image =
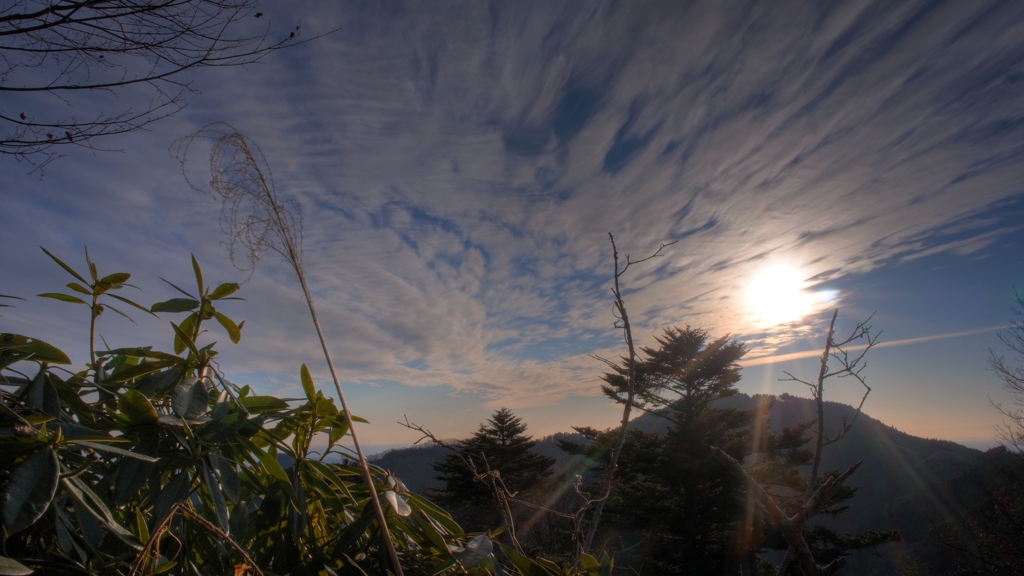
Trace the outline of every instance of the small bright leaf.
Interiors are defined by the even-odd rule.
[[[284,410],[288,408],[287,402],[278,398],[271,396],[248,396],[239,398],[239,402],[248,412],[255,413],[280,410]]]
[[[310,402],[313,402],[316,396],[315,388],[307,367],[304,363],[300,371],[301,384],[306,395]]]
[[[74,296],[64,294],[60,293],[44,293],[36,295],[40,297],[50,298],[66,302],[80,304],[86,304],[86,302]]]
[[[149,424],[155,424],[158,420],[158,415],[153,405],[145,395],[136,390],[128,390],[122,394],[118,400],[118,409],[123,414],[134,424],[140,425]]]
[[[91,291],[85,287],[75,282],[71,282],[66,285],[70,289],[79,293],[90,296],[92,295]]]
[[[217,300],[229,296],[240,289],[240,285],[236,283],[223,283],[216,288],[210,296],[210,300]]]
[[[185,332],[184,328],[191,320],[193,324],[195,320],[195,315],[191,314],[182,324],[182,328],[172,322],[171,325],[176,335],[174,345],[175,353],[181,353],[187,347],[193,354],[198,355],[198,350],[190,335]]]
[[[405,517],[412,513],[412,509],[405,498],[391,490],[387,490],[384,494],[385,498],[387,501],[399,516]]]
[[[215,318],[227,332],[232,342],[237,344],[240,340],[241,335],[239,326],[236,325],[230,318],[219,312],[215,312],[214,315]]]
[[[200,296],[202,296],[203,292],[203,279],[201,270],[197,261],[193,254],[191,259]]]
[[[465,546],[465,550],[457,556],[465,568],[469,568],[479,563],[491,554],[493,550],[493,546],[490,539],[487,535],[478,535],[469,541]]]

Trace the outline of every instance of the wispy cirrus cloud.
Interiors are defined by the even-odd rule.
[[[635,325],[645,342],[664,325],[688,323],[747,337],[768,351],[808,332],[800,322],[765,332],[750,317],[741,295],[750,275],[768,263],[787,262],[819,284],[934,253],[978,254],[1017,228],[979,213],[1021,193],[1024,157],[1020,61],[1024,61],[1024,7],[1009,2],[907,2],[609,3],[460,3],[439,5],[400,2],[290,5],[267,8],[279,20],[303,11],[303,20],[339,32],[271,58],[254,70],[218,70],[196,77],[206,88],[189,110],[148,133],[133,134],[125,156],[68,157],[41,183],[15,177],[2,191],[21,218],[0,235],[7,245],[94,246],[155,278],[164,263],[187,277],[181,256],[191,250],[223,268],[216,204],[188,192],[164,150],[171,140],[214,120],[226,120],[259,142],[274,168],[279,191],[300,201],[305,213],[305,260],[346,380],[482,391],[493,404],[536,405],[592,392],[600,368],[586,354],[616,355],[608,287],[611,268],[607,231],[615,233],[621,250],[639,258],[674,240],[664,257],[631,271],[624,287]],[[224,356],[245,371],[289,375],[298,361],[316,362],[316,351],[287,269],[268,259],[247,286],[246,339]],[[35,292],[49,273],[14,283],[25,293]],[[42,196],[23,197],[17,185]],[[3,255],[22,267],[23,256]]]

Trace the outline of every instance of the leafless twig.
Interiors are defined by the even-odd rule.
[[[589,552],[601,519],[605,503],[611,492],[619,458],[627,437],[629,422],[636,392],[635,380],[636,374],[636,352],[630,323],[620,286],[620,280],[631,265],[642,263],[658,257],[665,248],[677,242],[662,243],[655,252],[644,258],[632,261],[627,253],[625,257],[625,265],[620,268],[619,254],[613,235],[609,231],[608,235],[612,246],[614,270],[612,291],[614,298],[613,310],[617,319],[616,327],[621,328],[628,353],[628,364],[626,396],[623,400],[623,413],[621,421],[619,438],[610,455],[610,461],[604,481],[603,496],[585,501],[585,506],[596,504],[591,520],[589,530],[578,549],[577,560],[580,554]],[[610,364],[606,359],[597,358],[601,361]]]

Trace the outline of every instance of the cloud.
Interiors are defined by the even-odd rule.
[[[740,298],[747,279],[761,266],[784,261],[822,282],[935,253],[976,254],[1016,229],[1002,221],[976,217],[994,204],[1021,193],[1024,123],[1019,120],[1022,7],[1012,3],[815,2],[734,3],[451,3],[441,6],[412,3],[302,4],[268,10],[278,20],[295,17],[337,33],[269,58],[259,67],[198,73],[204,94],[179,116],[126,139],[124,155],[68,156],[42,182],[17,176],[4,185],[5,204],[21,217],[0,236],[8,247],[2,263],[28,266],[18,251],[41,243],[70,251],[85,243],[111,261],[131,263],[140,276],[188,278],[187,254],[191,250],[226,280],[245,278],[226,267],[215,203],[188,191],[165,151],[169,142],[213,120],[227,120],[259,143],[273,167],[278,191],[303,205],[305,263],[332,346],[348,382],[388,381],[482,391],[495,402],[529,405],[592,392],[601,367],[585,355],[592,349],[614,357],[618,342],[608,291],[612,270],[607,232],[615,233],[622,257],[644,258],[664,242],[679,240],[659,259],[631,269],[623,284],[637,336],[645,343],[665,325],[691,324],[781,347],[807,332],[805,324],[786,325],[762,336]],[[243,371],[282,379],[303,362],[316,362],[317,347],[288,266],[267,257],[243,291],[249,303],[236,308],[248,322],[242,344],[222,356]],[[12,283],[22,295],[49,290],[58,276],[50,273]],[[145,286],[154,300],[166,290],[155,280]]]
[[[961,331],[888,341],[883,341],[876,344],[872,348],[885,348],[925,343],[940,340],[989,333],[1007,328],[1006,324],[969,330]],[[740,364],[744,368],[757,366],[775,364],[784,362],[821,356],[823,350],[810,350],[799,352],[761,356],[743,360]],[[847,348],[848,351],[856,351],[865,349],[865,345],[858,345]]]

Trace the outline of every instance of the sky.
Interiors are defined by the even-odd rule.
[[[228,122],[259,145],[272,168],[277,193],[301,205],[303,262],[349,402],[371,425],[360,428],[363,443],[376,448],[410,444],[418,435],[396,424],[406,416],[444,438],[466,437],[497,407],[512,407],[537,437],[579,426],[611,427],[621,411],[600,394],[601,361],[625,353],[612,310],[612,232],[622,257],[644,258],[668,242],[658,258],[629,268],[621,283],[637,342],[649,346],[665,327],[690,325],[743,341],[749,347],[740,392],[807,395],[806,388],[779,378],[814,375],[832,308],[839,308],[839,333],[870,317],[883,345],[870,351],[865,375],[872,388],[864,412],[910,434],[990,446],[999,415],[988,403],[1009,400],[985,362],[1010,316],[1013,288],[1024,283],[1024,3],[951,1],[722,2],[266,2],[260,6],[275,35],[301,22],[304,37],[326,35],[248,66],[196,71],[185,110],[144,130],[103,141],[110,153],[70,147],[41,174],[11,157],[0,157],[0,293],[28,298],[0,316],[0,330],[38,337],[65,349],[77,363],[87,358],[87,316],[82,309],[33,296],[61,289],[70,278],[38,249],[40,245],[82,270],[85,245],[102,272],[128,271],[141,292],[125,294],[146,305],[176,296],[159,278],[190,286],[192,253],[210,282],[244,282],[238,301],[222,309],[246,325],[236,346],[215,326],[202,342],[218,341],[220,365],[233,381],[286,397],[300,396],[299,367],[307,363],[325,394],[333,388],[298,283],[285,259],[266,253],[250,276],[229,262],[218,200],[190,189],[168,148],[210,122]],[[98,329],[112,347],[145,344],[170,349],[172,315],[157,319],[138,314],[134,323],[108,314]],[[145,92],[76,94],[81,109],[142,105]],[[858,401],[860,385],[845,379],[829,387],[826,400]],[[60,100],[3,98],[2,109],[69,106]],[[200,183],[210,179],[201,153],[187,170]]]

